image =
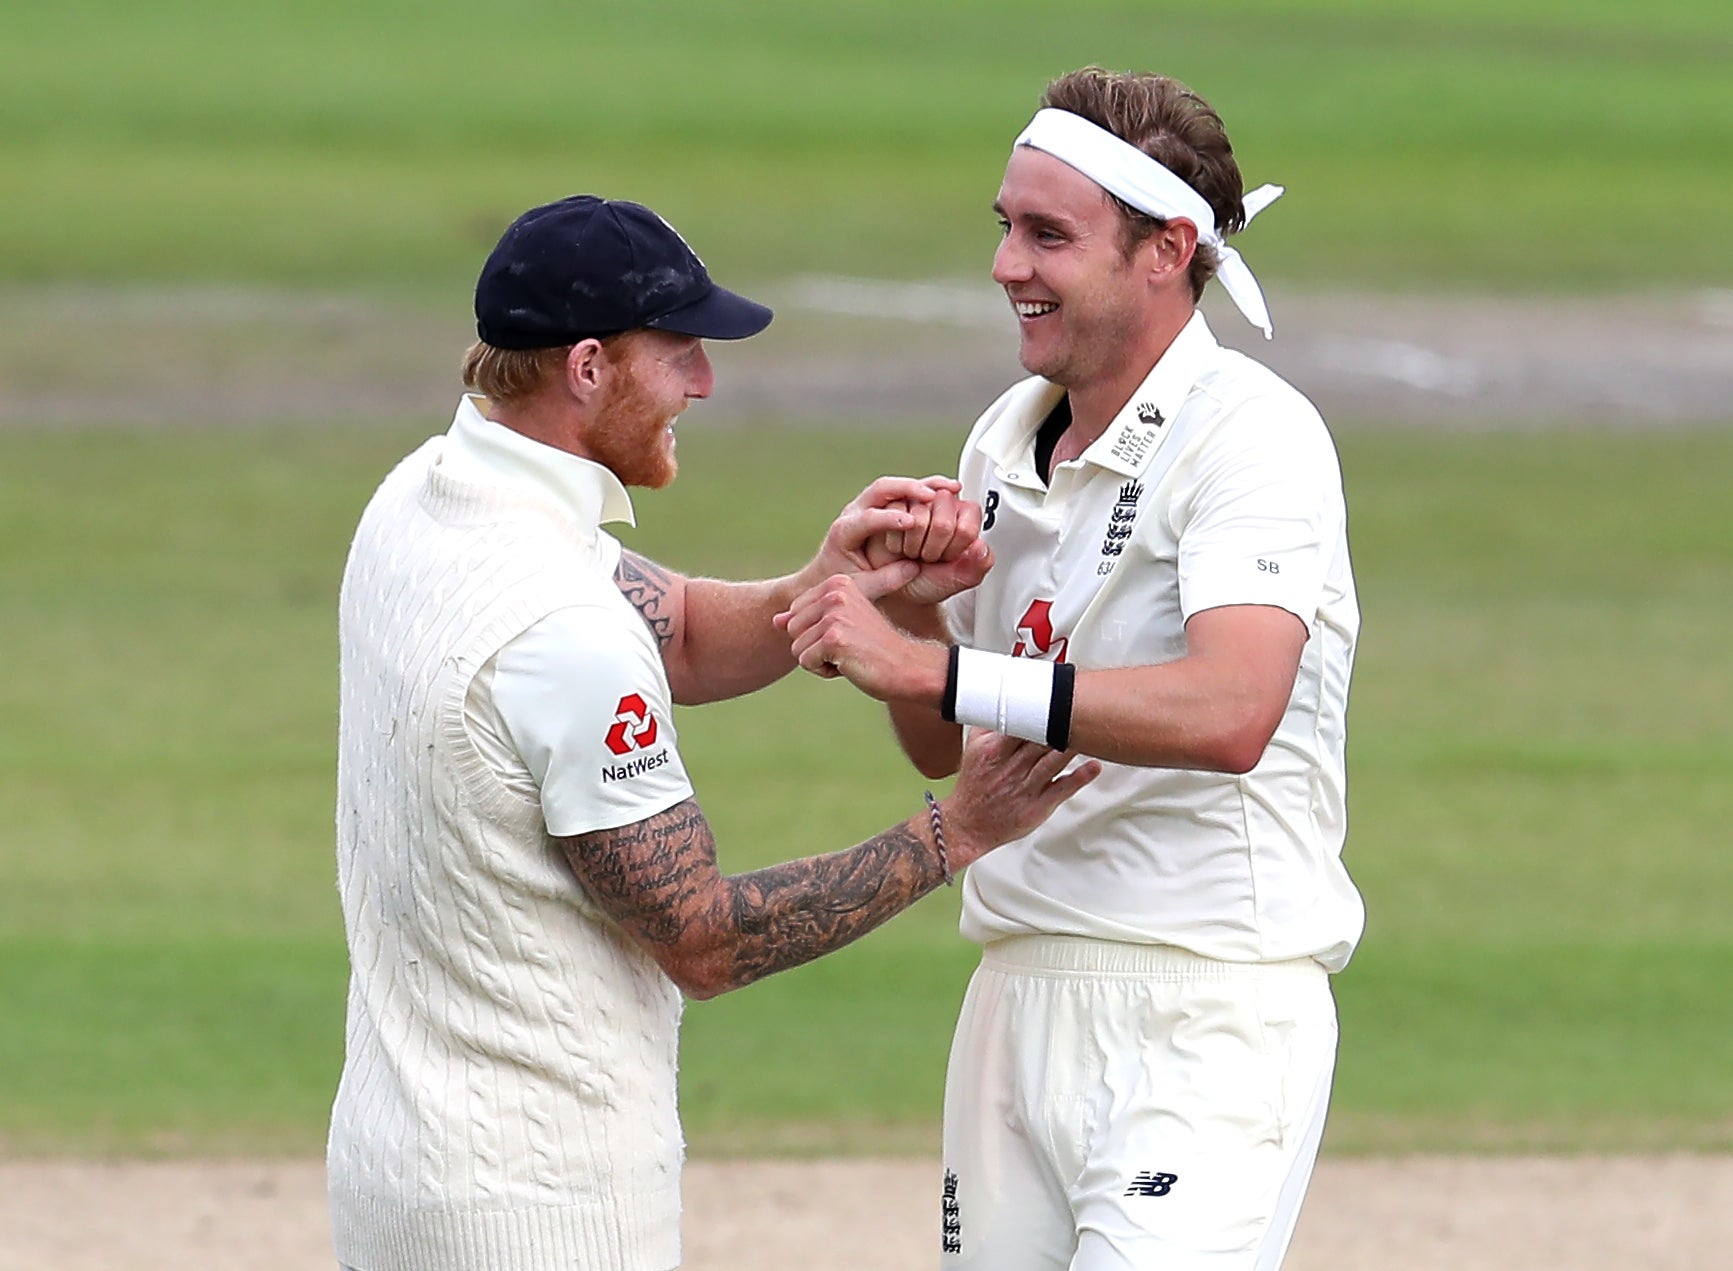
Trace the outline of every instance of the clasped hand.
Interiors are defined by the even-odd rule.
[[[811,585],[835,575],[851,576],[868,599],[928,607],[981,582],[990,566],[993,554],[981,536],[982,513],[979,505],[960,498],[960,483],[948,477],[930,476],[925,478],[881,477],[846,506],[833,523],[808,575]]]
[[[917,695],[924,680],[932,678],[931,655],[943,651],[904,634],[885,617],[875,602],[894,612],[929,607],[980,583],[992,565],[992,552],[981,536],[982,511],[978,505],[960,498],[960,485],[949,478],[880,478],[846,507],[833,524],[815,564],[822,576],[774,620],[790,636],[793,653],[804,668],[824,677],[845,676],[865,692],[882,700]]]

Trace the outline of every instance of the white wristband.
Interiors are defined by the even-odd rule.
[[[1062,749],[1068,743],[1074,670],[1069,666],[954,646],[943,714],[954,722],[983,728]]]

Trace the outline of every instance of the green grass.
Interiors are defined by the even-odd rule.
[[[190,903],[181,913],[183,934],[86,939],[37,936],[0,938],[0,999],[6,1003],[6,1028],[0,1031],[0,1070],[6,1086],[0,1113],[0,1149],[27,1152],[117,1152],[135,1155],[308,1153],[317,1150],[342,1054],[341,1011],[345,966],[341,941],[328,935],[271,938],[217,932]]]
[[[1372,911],[1366,944],[1338,983],[1344,1027],[1333,1149],[1733,1147],[1733,1019],[1723,1001],[1733,974],[1728,826],[1733,823],[1733,543],[1722,488],[1733,454],[1730,432],[1450,434],[1356,431],[1342,437],[1366,630],[1352,704],[1350,862]],[[373,482],[419,435],[406,427],[201,433],[98,430],[0,434],[0,995],[0,1146],[27,1152],[316,1151],[339,1060],[344,963],[330,859],[335,587],[349,531]],[[973,958],[945,893],[840,956],[689,1010],[682,1068],[687,1122],[698,1151],[930,1148],[951,1021]],[[797,676],[754,698],[682,713],[683,749],[731,870],[855,841],[918,808],[921,782],[895,755],[875,706],[840,685]],[[739,576],[796,565],[834,509],[883,467],[920,472],[946,467],[956,431],[783,433],[692,427],[681,438],[685,472],[670,492],[641,496],[634,545],[686,570]]]
[[[1327,1139],[1332,1151],[1588,1150],[1605,1151],[1726,1150],[1733,1146],[1733,1099],[1729,1099],[1726,1063],[1733,1037],[1725,1006],[1726,986],[1733,981],[1733,941],[1658,932],[1646,939],[1604,938],[1586,914],[1574,934],[1547,932],[1500,941],[1401,938],[1379,930],[1338,986],[1344,1028],[1336,1097]],[[1727,904],[1726,870],[1699,863],[1697,885],[1709,893],[1699,904]],[[1568,902],[1488,873],[1481,888],[1527,890],[1530,905],[1565,908]],[[1382,908],[1387,929],[1404,914],[1367,878],[1368,897]],[[1510,835],[1506,850],[1540,850],[1530,836]],[[1619,803],[1610,800],[1603,812],[1618,818]]]
[[[1532,288],[1720,284],[1733,282],[1733,243],[1710,210],[1733,203],[1733,10],[1719,0],[1563,3],[1559,0],[1223,0],[1206,8],[1163,0],[1077,0],[1061,9],[1029,0],[886,0],[597,3],[593,0],[503,0],[482,10],[458,0],[271,0],[242,6],[209,0],[13,0],[0,28],[0,272],[5,281],[251,282],[460,294],[503,225],[522,208],[581,188],[645,200],[671,216],[725,275],[766,278],[813,270],[900,277],[981,272],[994,236],[990,203],[1010,143],[1049,76],[1091,61],[1167,71],[1191,82],[1223,110],[1249,181],[1287,183],[1290,195],[1247,235],[1247,251],[1267,279],[1340,285]]]

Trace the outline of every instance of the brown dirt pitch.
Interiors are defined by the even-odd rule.
[[[1328,1159],[1322,1161],[1287,1264],[1288,1271],[1708,1271],[1733,1265],[1733,1157],[1656,1156],[1551,1158],[1433,1157]],[[221,1267],[233,1271],[309,1271],[333,1268],[318,1162],[0,1162],[0,1271],[163,1271]],[[938,1195],[930,1161],[699,1161],[687,1172],[685,1238],[688,1271],[841,1270],[905,1271],[936,1266]]]

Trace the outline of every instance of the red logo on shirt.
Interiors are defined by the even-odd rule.
[[[615,755],[625,755],[634,750],[644,749],[654,744],[658,734],[657,722],[640,695],[634,693],[622,697],[618,704],[616,721],[607,732],[604,743]]]
[[[1052,601],[1037,599],[1031,603],[1016,628],[1019,637],[1010,654],[1015,657],[1045,658],[1049,656],[1056,663],[1065,663],[1068,638],[1054,634],[1051,618]]]

